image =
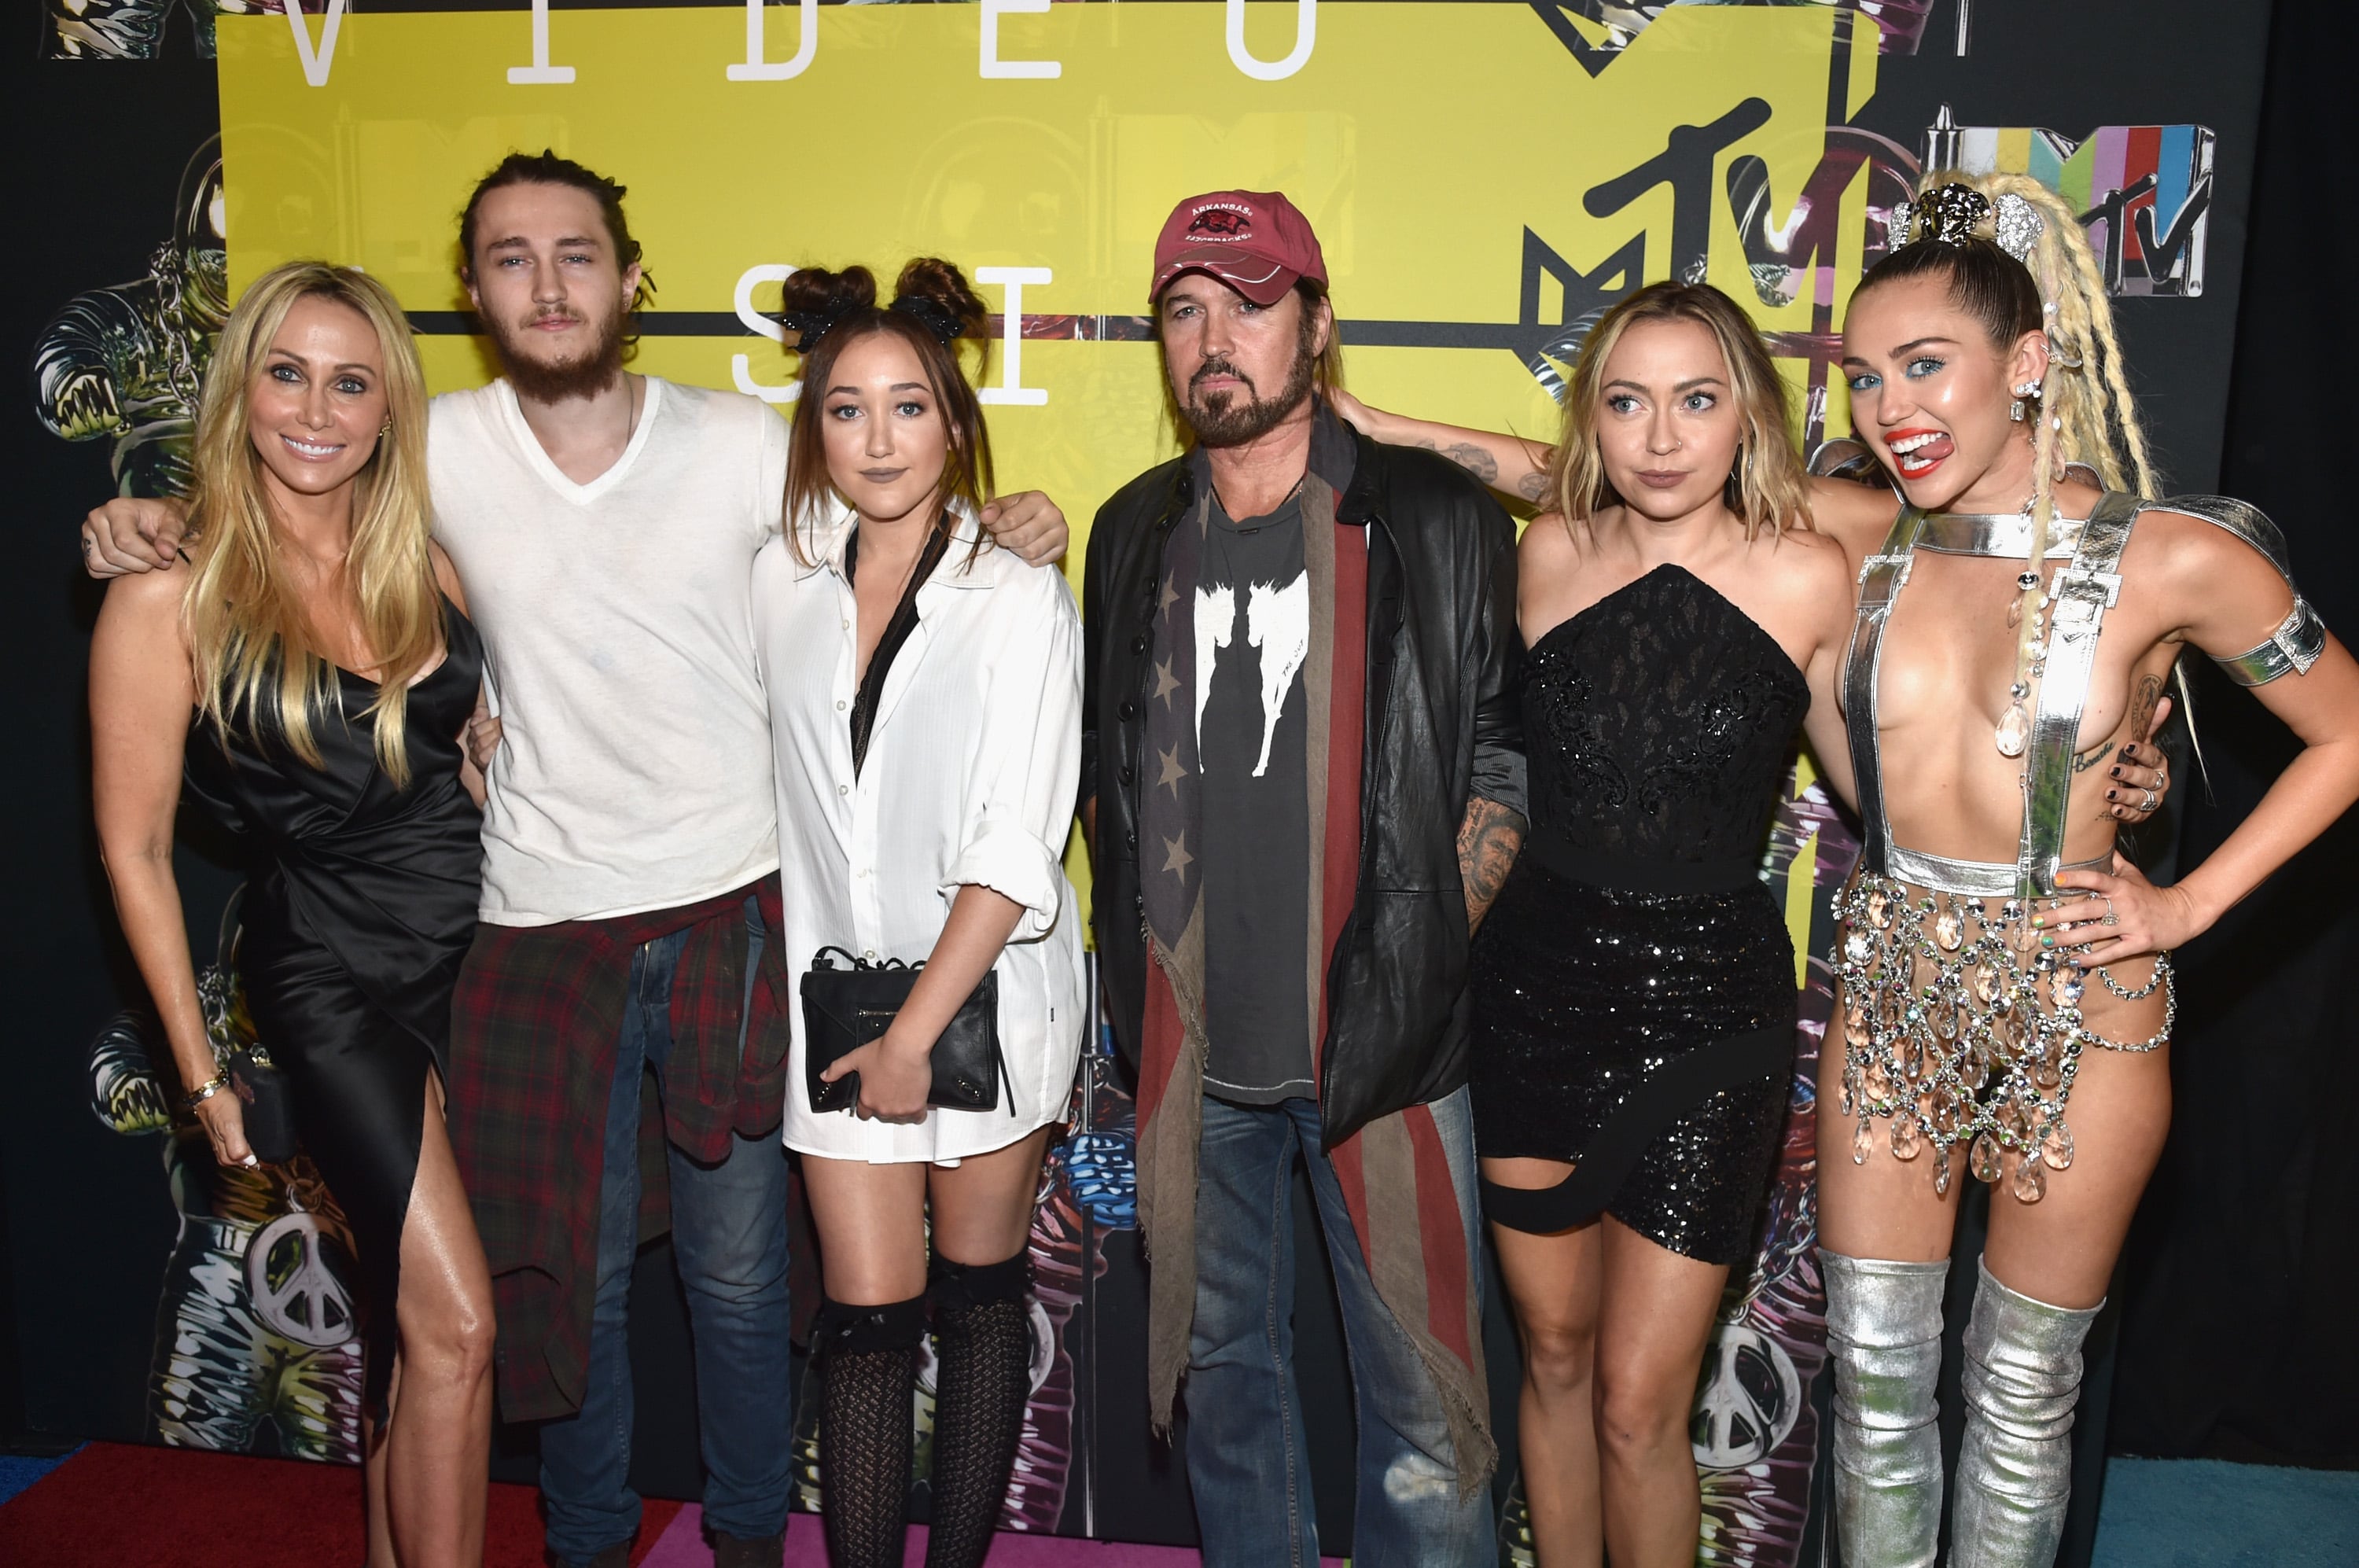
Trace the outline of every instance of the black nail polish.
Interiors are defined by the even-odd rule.
[[[2121,778],[2121,768],[2115,767],[2109,769],[2109,776],[2117,779]]]

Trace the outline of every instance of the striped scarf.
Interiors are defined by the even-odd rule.
[[[1150,1256],[1148,1376],[1151,1421],[1165,1432],[1187,1358],[1195,1300],[1195,1212],[1206,1039],[1203,909],[1194,849],[1202,846],[1197,741],[1190,705],[1198,677],[1190,617],[1213,492],[1207,460],[1200,450],[1190,460],[1197,503],[1173,529],[1158,598],[1158,647],[1169,650],[1149,696],[1146,735],[1154,779],[1141,805],[1142,883],[1149,953],[1137,1110],[1139,1216]],[[1381,1118],[1327,1153],[1346,1199],[1357,1241],[1381,1301],[1417,1347],[1448,1418],[1461,1488],[1470,1495],[1486,1483],[1497,1454],[1490,1432],[1477,1295],[1456,1185],[1431,1111],[1419,1105]],[[1336,503],[1349,481],[1355,452],[1349,431],[1321,408],[1300,494],[1311,635],[1303,670],[1307,707],[1310,916],[1301,965],[1311,1005],[1313,1075],[1318,1074],[1329,1019],[1325,979],[1335,947],[1349,931],[1361,867],[1368,553],[1365,529],[1336,523]]]

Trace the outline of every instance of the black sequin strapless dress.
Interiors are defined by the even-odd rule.
[[[397,789],[375,756],[374,682],[338,670],[342,713],[324,703],[310,724],[321,764],[303,763],[267,718],[259,743],[245,723],[234,720],[225,736],[201,716],[191,728],[185,753],[186,792],[237,837],[248,871],[234,965],[257,1039],[288,1076],[299,1135],[352,1225],[360,1269],[368,1407],[381,1412],[394,1348],[400,1241],[420,1150],[428,1068],[447,1073],[451,993],[474,931],[480,887],[480,812],[460,783],[460,735],[476,702],[484,659],[473,624],[446,604],[444,660],[407,692],[404,733],[411,782]]]
[[[1732,1263],[1746,1250],[1788,1095],[1797,995],[1793,951],[1783,918],[1758,876],[1770,815],[1810,694],[1805,680],[1776,641],[1726,599],[1684,569],[1665,565],[1588,607],[1538,638],[1527,661],[1524,703],[1532,816],[1527,842],[1473,946],[1472,1095],[1477,1147],[1482,1156],[1569,1159],[1576,1169],[1561,1185],[1535,1192],[1483,1184],[1486,1213],[1512,1229],[1553,1233],[1608,1214],[1672,1251],[1710,1263]]]

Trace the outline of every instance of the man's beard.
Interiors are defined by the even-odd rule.
[[[596,334],[588,349],[572,357],[553,362],[531,356],[527,348],[531,330],[528,323],[511,328],[490,317],[485,318],[507,377],[519,395],[538,403],[553,403],[571,398],[590,398],[615,385],[623,373],[625,312],[617,311],[592,328]],[[575,319],[588,322],[589,319],[575,313]]]
[[[1278,397],[1263,400],[1250,380],[1224,357],[1206,361],[1191,376],[1190,396],[1183,411],[1201,445],[1221,448],[1248,444],[1274,429],[1299,407],[1312,387],[1317,359],[1312,350],[1311,323],[1306,319],[1305,331]],[[1211,375],[1234,376],[1247,390],[1241,401],[1237,394],[1225,391],[1198,396],[1194,386]]]

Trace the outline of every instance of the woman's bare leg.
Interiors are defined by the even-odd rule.
[[[1492,1234],[1522,1348],[1522,1380],[1517,1420],[1522,1482],[1538,1568],[1601,1568],[1604,1545],[1593,1380],[1603,1266],[1602,1225],[1594,1222],[1564,1232],[1541,1236],[1494,1225]],[[1569,1162],[1521,1158],[1481,1160],[1484,1179],[1509,1188],[1549,1188],[1571,1171]]]
[[[1700,1531],[1700,1487],[1690,1434],[1690,1417],[1700,1367],[1729,1269],[1678,1255],[1608,1216],[1602,1224],[1602,1287],[1596,1345],[1596,1423],[1606,1549],[1614,1568],[1688,1568],[1695,1560]]]
[[[399,1351],[394,1407],[380,1447],[385,1508],[394,1559],[405,1568],[473,1568],[483,1558],[493,1403],[494,1305],[490,1274],[449,1143],[439,1077],[429,1075],[419,1166],[403,1229],[400,1294],[397,1308]]]
[[[1028,1238],[1045,1153],[1054,1126],[1046,1126],[1004,1149],[963,1160],[956,1169],[927,1168],[931,1198],[932,1244],[936,1254],[953,1262],[973,1265],[995,1263],[1023,1250]]]
[[[2138,1055],[2089,1048],[2082,1051],[2066,1116],[2077,1148],[2069,1170],[2047,1172],[2047,1196],[2028,1205],[2012,1198],[2004,1177],[1994,1191],[1984,1261],[1994,1276],[2011,1289],[2042,1302],[2067,1308],[2093,1307],[2103,1300],[2132,1219],[2167,1139],[2172,1109],[2167,1048]],[[2115,1032],[2107,1020],[2092,1025],[2109,1036]]]

